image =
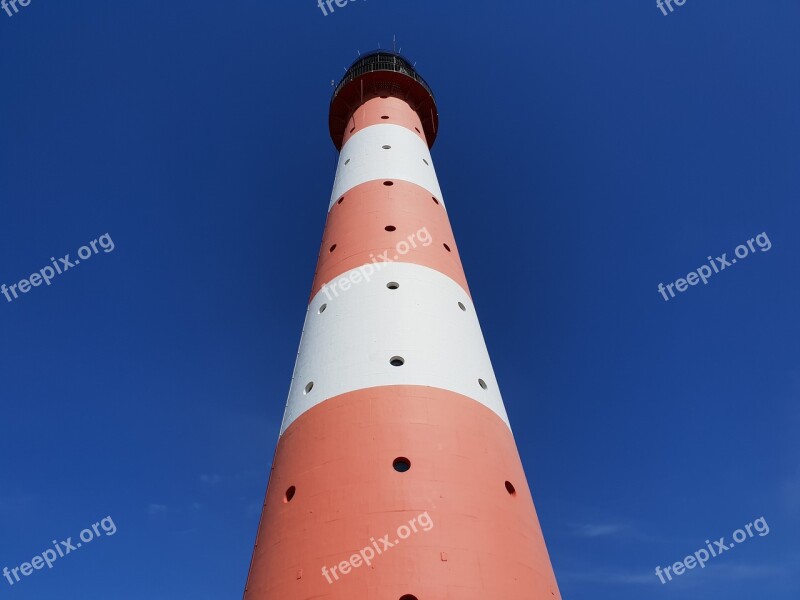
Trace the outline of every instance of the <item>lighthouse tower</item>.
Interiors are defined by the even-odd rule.
[[[359,57],[333,92],[329,120],[331,138],[340,153],[321,249],[244,595],[244,600],[555,600],[560,596],[535,509],[464,273],[430,152],[438,131],[438,114],[432,91],[409,62],[397,53],[381,50]],[[456,198],[450,208],[464,211]]]

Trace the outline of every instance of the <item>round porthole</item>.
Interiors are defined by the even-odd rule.
[[[516,491],[513,485],[510,481],[505,481],[505,487],[507,491],[510,495],[514,496],[516,495]]]
[[[402,457],[397,457],[393,462],[393,467],[396,471],[401,473],[406,472],[410,469],[411,464],[408,458]]]
[[[389,362],[392,366],[397,367],[403,366],[405,362],[404,358],[399,356],[396,356],[391,358]]]
[[[386,287],[391,290],[395,290],[399,288],[399,283],[395,282],[389,282]]]
[[[314,386],[314,382],[313,381],[308,383],[307,384],[304,389],[304,394],[308,394],[312,390]]]
[[[295,495],[296,491],[296,490],[295,486],[290,486],[286,491],[284,497],[284,503],[287,503],[291,501]]]
[[[489,387],[487,385],[486,382],[482,379],[478,379],[478,382],[481,388],[485,390]]]

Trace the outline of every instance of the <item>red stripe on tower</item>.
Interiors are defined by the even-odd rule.
[[[320,255],[245,592],[245,600],[357,599],[362,600],[554,600],[560,596],[534,506],[466,281],[429,150],[438,132],[438,115],[431,90],[406,60],[393,52],[376,51],[355,61],[335,91],[330,110],[330,132],[340,154]]]

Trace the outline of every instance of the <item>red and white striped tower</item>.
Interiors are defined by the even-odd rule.
[[[356,60],[336,89],[330,106],[330,133],[340,153],[323,241],[244,596],[245,600],[554,600],[560,596],[534,506],[466,281],[429,150],[437,134],[438,116],[431,89],[404,58],[393,52],[377,51]],[[416,532],[402,528],[417,517]]]

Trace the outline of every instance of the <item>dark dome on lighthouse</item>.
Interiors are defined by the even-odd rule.
[[[385,50],[376,50],[359,57],[349,68],[334,90],[330,105],[329,120],[330,135],[337,149],[341,149],[347,124],[354,111],[366,101],[375,97],[390,96],[399,98],[407,102],[420,118],[429,147],[433,146],[438,130],[438,113],[432,90],[416,70],[410,61],[397,52]]]

